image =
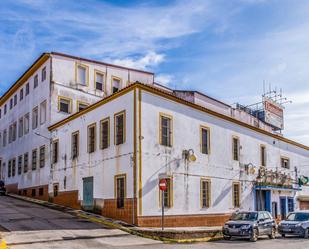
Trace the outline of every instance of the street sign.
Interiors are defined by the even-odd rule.
[[[159,187],[161,191],[166,191],[167,189],[167,183],[166,179],[160,179],[159,183]]]

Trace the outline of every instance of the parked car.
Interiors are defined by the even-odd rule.
[[[307,238],[309,237],[309,210],[300,211],[294,212],[289,213],[286,219],[280,222],[278,226],[278,231],[284,238],[286,234],[294,235],[297,235],[302,237]]]
[[[0,180],[0,195],[5,195],[6,194],[6,190],[4,182]]]
[[[223,235],[225,240],[229,240],[233,237],[240,238],[246,238],[253,242],[257,241],[258,237],[262,235],[268,235],[270,239],[274,239],[276,234],[276,225],[275,221],[269,212],[265,211],[254,211],[250,212],[240,212],[233,214],[229,221],[226,222],[223,228]]]

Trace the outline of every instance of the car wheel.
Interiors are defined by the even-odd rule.
[[[223,236],[224,240],[231,240],[231,236]]]
[[[253,229],[250,239],[251,242],[256,242],[258,239],[258,231],[255,227],[255,229]]]
[[[305,231],[304,236],[305,239],[308,239],[309,235],[309,229],[308,227]]]
[[[286,236],[285,234],[281,234],[281,235],[284,239]]]
[[[270,239],[275,239],[276,233],[276,229],[273,227],[270,235],[269,236]]]

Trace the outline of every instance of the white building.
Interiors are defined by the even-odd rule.
[[[158,184],[160,178],[167,178],[168,186],[164,199],[167,226],[208,226],[221,224],[237,209],[249,210],[263,209],[271,211],[278,218],[297,208],[309,208],[309,190],[307,186],[299,187],[296,183],[299,175],[309,175],[305,165],[309,165],[309,147],[287,139],[275,133],[271,127],[247,113],[198,92],[172,90],[154,83],[154,74],[116,66],[56,53],[43,54],[0,100],[1,118],[0,128],[1,140],[0,154],[1,176],[5,181],[9,191],[44,199],[72,207],[86,209],[142,226],[160,226],[161,200]],[[46,80],[39,80],[37,88],[33,86],[36,73],[43,76],[44,66],[47,72]],[[29,81],[31,92],[20,101],[21,88],[24,92]],[[19,138],[19,120],[23,116],[23,133]],[[18,102],[14,108],[15,94]],[[12,111],[8,108],[12,100]]]
[[[177,97],[172,93],[155,87],[136,83],[74,115],[51,126],[52,137],[59,145],[57,160],[53,166],[51,183],[59,193],[71,193],[75,191],[78,197],[75,201],[86,208],[98,210],[107,216],[120,219],[143,226],[160,226],[160,192],[158,187],[159,179],[163,177],[168,179],[169,190],[165,193],[166,217],[166,226],[188,226],[219,225],[237,209],[251,210],[260,209],[270,210],[277,218],[298,207],[297,197],[299,190],[295,182],[295,166],[299,174],[301,166],[309,163],[309,148],[280,136],[187,101]],[[263,174],[261,168],[267,170],[266,176],[257,181],[258,176]],[[281,174],[277,178],[269,174],[270,170]],[[302,194],[307,194],[304,186]],[[196,158],[195,162],[192,153]]]
[[[50,133],[47,127],[54,123],[119,90],[136,81],[140,81],[153,84],[153,73],[117,66],[63,54],[53,52],[42,54],[34,63],[12,86],[0,99],[0,177],[5,180],[8,191],[21,193],[43,199],[48,199],[48,186],[50,175],[50,162],[49,158],[50,144]]]

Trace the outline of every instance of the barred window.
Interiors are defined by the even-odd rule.
[[[201,182],[201,204],[202,208],[209,208],[210,206],[211,197],[210,180],[206,179],[202,179]]]
[[[239,161],[239,138],[235,137],[233,137],[232,151],[233,153],[233,160],[238,161]]]
[[[100,124],[102,125],[100,127],[101,131],[100,129],[101,135],[101,149],[105,149],[109,147],[109,140],[110,126],[110,122],[109,118],[105,118],[107,119],[102,120]]]
[[[236,208],[240,207],[240,183],[233,183],[232,187],[233,201],[233,207]]]
[[[12,161],[12,177],[14,177],[16,173],[16,161],[15,157]]]
[[[59,144],[58,140],[54,141],[53,140],[52,146],[53,144],[52,151],[52,163],[54,164],[58,162]]]
[[[123,144],[125,141],[125,112],[120,112],[122,113],[115,114],[114,123],[115,121],[115,144],[118,145]]]
[[[93,153],[95,151],[96,147],[96,124],[91,124],[93,125],[88,126],[88,153]]]
[[[74,159],[78,157],[79,155],[79,132],[77,131],[78,132],[74,132],[72,135],[72,159]]]
[[[25,153],[24,156],[24,173],[28,172],[28,153]]]
[[[19,176],[22,172],[22,162],[23,158],[22,155],[18,157],[18,174]]]
[[[117,204],[117,208],[124,208],[124,204],[126,192],[126,179],[125,175],[120,175],[122,176],[117,176],[115,177],[116,183],[116,194]]]
[[[40,149],[40,159],[39,157],[40,164],[40,168],[43,168],[45,165],[45,146],[41,146]]]
[[[165,208],[169,208],[172,207],[172,179],[170,178],[168,178],[166,179],[167,183],[167,188],[164,192],[164,206]],[[161,195],[160,196],[161,198]]]
[[[34,149],[32,152],[32,170],[36,170],[37,166],[37,149]]]
[[[209,154],[210,139],[209,128],[203,127],[201,127],[201,131],[199,132],[201,132],[200,137],[201,135],[201,153],[204,154]]]
[[[160,115],[160,143],[161,145],[171,147],[172,145],[172,118],[169,116],[164,115]]]

